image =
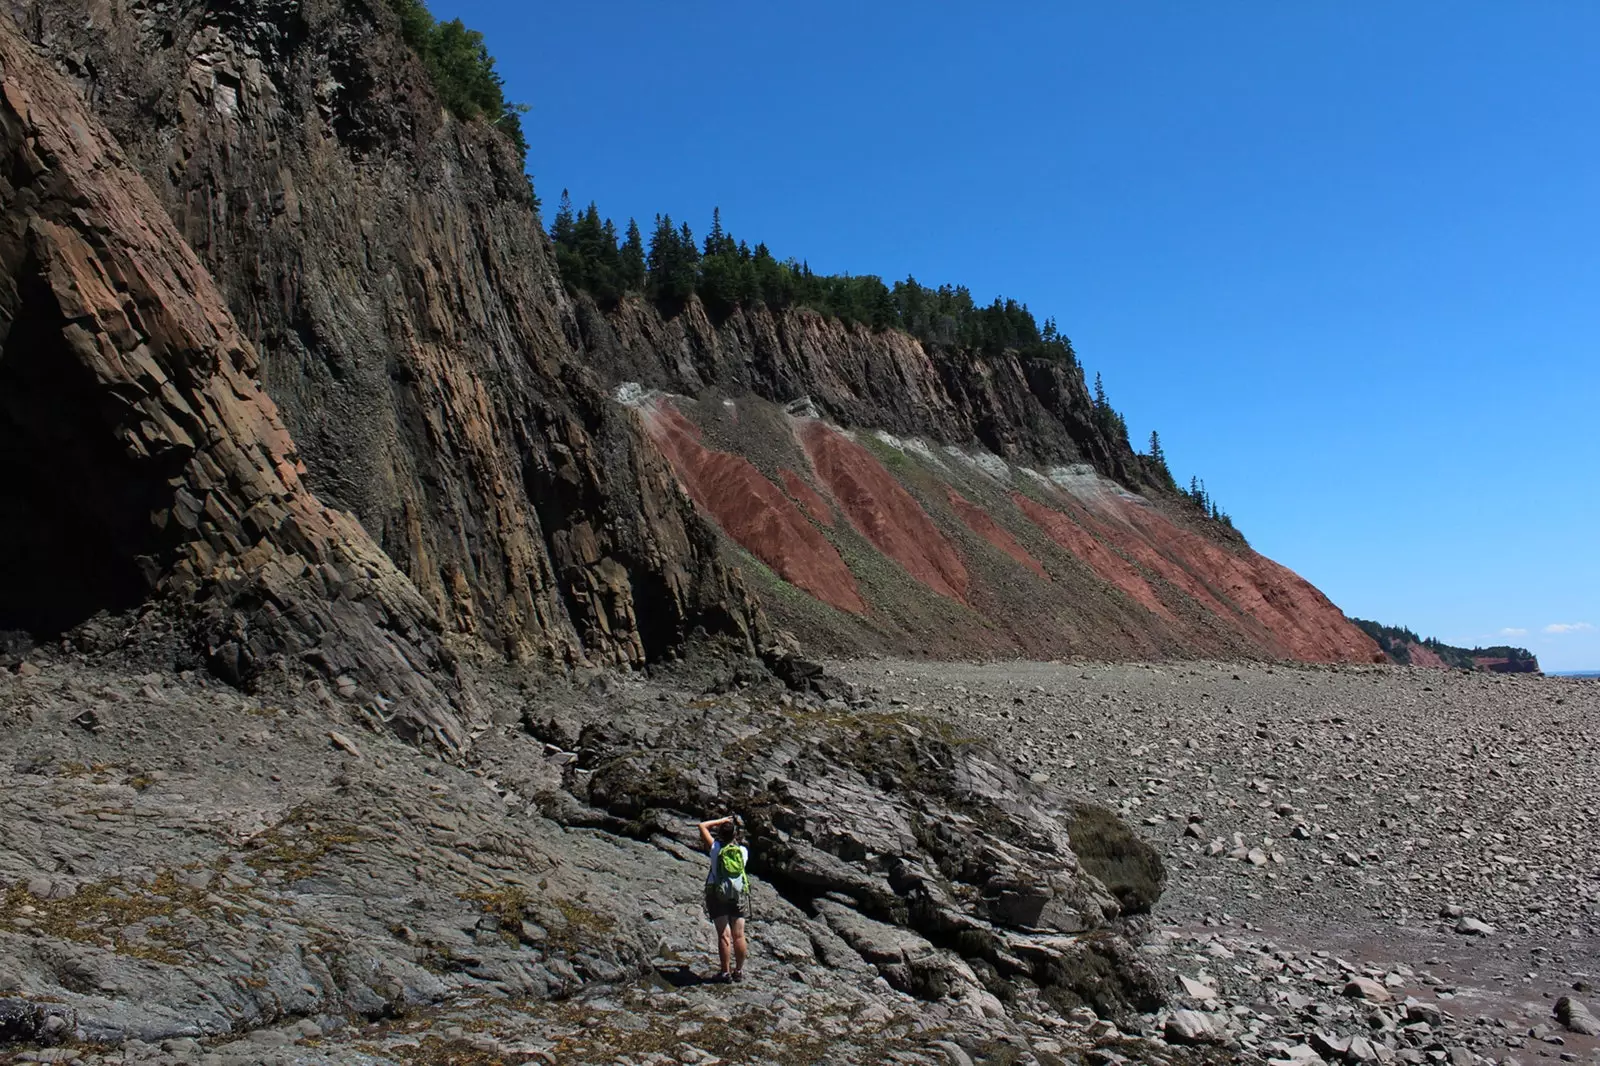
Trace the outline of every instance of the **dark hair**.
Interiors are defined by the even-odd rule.
[[[716,838],[721,842],[725,844],[730,843],[736,840],[738,836],[738,830],[736,824],[732,822],[727,822],[720,825],[716,828]]]

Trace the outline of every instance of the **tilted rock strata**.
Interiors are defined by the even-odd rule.
[[[797,422],[797,434],[820,481],[827,487],[843,513],[860,534],[919,581],[940,594],[964,602],[970,575],[959,555],[922,508],[891,473],[861,445],[820,420],[804,419]]]
[[[0,439],[23,460],[3,499],[7,514],[0,554],[20,567],[4,584],[0,606],[9,625],[47,626],[61,601],[86,613],[153,589],[204,607],[201,636],[216,671],[242,684],[277,655],[311,661],[379,716],[448,746],[462,739],[456,712],[429,678],[449,676],[428,606],[352,517],[323,505],[302,481],[303,467],[275,406],[259,384],[256,352],[239,331],[209,276],[104,130],[54,72],[0,18],[0,151],[7,163],[0,191],[0,317],[6,340],[0,359]]]
[[[640,409],[640,420],[699,506],[731,537],[785,580],[839,610],[859,614],[867,611],[854,578],[835,547],[817,532],[795,504],[745,458],[706,447],[700,440],[700,431],[665,398]],[[812,490],[807,501],[814,515],[827,507]]]
[[[716,541],[628,413],[612,405],[589,370],[519,160],[497,135],[443,111],[386,5],[258,0],[223,6],[185,0],[135,14],[115,4],[86,15],[77,3],[36,0],[18,7],[36,40],[76,79],[212,275],[260,354],[262,375],[319,496],[352,512],[413,583],[446,633],[521,659],[628,664],[669,656],[697,627],[754,642],[759,609],[719,560]]]
[[[849,325],[800,307],[777,314],[761,307],[737,311],[719,326],[696,299],[670,320],[641,299],[629,298],[608,316],[584,300],[578,308],[584,339],[594,365],[614,382],[634,380],[655,388],[697,395],[708,389],[752,394],[780,404],[806,399],[826,418],[849,427],[873,428],[904,436],[923,436],[941,444],[980,445],[1011,461],[1050,463],[1085,461],[1122,480],[1137,479],[1136,458],[1117,449],[1096,427],[1091,399],[1077,370],[1048,360],[970,352],[932,352],[910,335]]]

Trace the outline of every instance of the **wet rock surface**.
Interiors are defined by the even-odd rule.
[[[588,684],[524,691],[515,675],[476,678],[495,719],[454,762],[420,751],[293,686],[246,694],[202,676],[109,665],[54,646],[23,649],[0,675],[0,730],[11,776],[0,846],[0,1061],[263,1063],[340,1062],[1051,1062],[1049,1049],[1137,1039],[1166,990],[1134,943],[1164,876],[1158,857],[1110,814],[1028,780],[1007,760],[940,721],[892,706],[791,692],[775,681],[647,682],[598,673]],[[749,981],[714,985],[711,928],[700,910],[707,860],[696,848],[694,821],[729,808],[742,815],[755,873]],[[94,731],[76,722],[91,709],[103,726]]]

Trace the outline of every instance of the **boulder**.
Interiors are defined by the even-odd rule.
[[[1180,1009],[1169,1013],[1163,1026],[1163,1035],[1170,1043],[1188,1045],[1212,1044],[1221,1042],[1224,1038],[1222,1027],[1214,1015],[1194,1010]]]
[[[1562,996],[1555,1003],[1553,1013],[1562,1026],[1574,1033],[1591,1036],[1600,1035],[1600,1023],[1583,1002],[1571,996]]]

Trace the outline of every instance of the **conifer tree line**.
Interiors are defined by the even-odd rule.
[[[996,355],[1005,350],[1080,366],[1070,340],[1050,317],[1040,325],[1027,305],[1000,296],[987,306],[977,303],[965,286],[926,287],[910,277],[891,286],[875,275],[815,274],[804,260],[777,258],[763,242],[752,247],[726,230],[718,208],[713,210],[710,229],[703,241],[697,241],[690,225],[660,214],[654,218],[648,241],[634,218],[622,231],[591,202],[582,212],[574,208],[569,192],[564,190],[550,232],[560,273],[570,291],[588,293],[602,308],[611,309],[628,293],[642,294],[671,316],[697,295],[714,318],[722,319],[740,307],[764,306],[776,312],[796,306],[876,330],[896,329],[916,337],[931,349],[973,349]],[[1186,494],[1177,488],[1156,433],[1151,433],[1149,454],[1139,455],[1141,467],[1154,483],[1191,501],[1207,517],[1231,527],[1231,521],[1196,479]],[[1115,446],[1133,453],[1126,420],[1110,403],[1101,374],[1095,374],[1091,411],[1098,430]]]
[[[562,277],[571,290],[586,292],[608,310],[628,292],[641,293],[671,314],[696,295],[714,318],[723,318],[738,308],[761,306],[777,311],[798,306],[872,329],[899,329],[934,347],[973,349],[994,353],[1010,349],[1023,355],[1050,358],[1076,366],[1078,361],[1069,339],[1050,318],[1041,325],[1026,305],[999,296],[988,305],[978,303],[964,285],[926,286],[909,277],[890,286],[876,275],[817,274],[803,260],[778,258],[763,242],[753,246],[727,232],[716,209],[706,238],[698,242],[688,223],[677,223],[668,215],[656,215],[647,242],[635,219],[622,231],[592,203],[580,213],[565,190],[550,231]]]

